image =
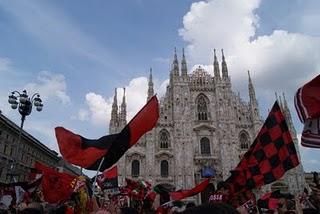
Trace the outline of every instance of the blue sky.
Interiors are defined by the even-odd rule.
[[[320,28],[317,24],[320,20],[320,2],[315,0],[286,0],[282,1],[270,0],[210,0],[206,1],[172,0],[83,1],[73,0],[66,1],[14,0],[0,0],[0,108],[4,114],[19,124],[19,114],[11,109],[6,99],[10,91],[27,89],[30,93],[39,92],[44,99],[44,110],[40,113],[35,111],[27,119],[24,128],[52,149],[57,149],[53,129],[56,125],[62,125],[88,137],[96,138],[107,133],[112,99],[114,88],[127,87],[128,109],[130,118],[142,106],[146,98],[148,68],[152,67],[157,94],[163,94],[168,77],[174,47],[177,47],[180,58],[181,50],[185,46],[189,70],[197,64],[201,64],[211,72],[212,50],[224,48],[234,91],[239,91],[245,101],[247,97],[247,77],[246,70],[250,70],[263,117],[274,102],[274,92],[285,93],[290,106],[297,133],[301,133],[302,126],[297,119],[293,104],[293,96],[296,89],[319,73],[320,61]],[[303,164],[306,171],[320,170],[320,151],[301,148]],[[120,97],[123,90],[118,89]]]

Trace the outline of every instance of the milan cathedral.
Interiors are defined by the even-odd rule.
[[[215,50],[213,58],[213,76],[200,67],[189,73],[184,51],[180,65],[175,51],[170,74],[170,81],[166,89],[166,93],[160,100],[160,117],[155,128],[140,139],[138,144],[129,150],[118,162],[119,183],[123,184],[125,178],[142,179],[149,181],[153,185],[164,184],[173,189],[186,189],[191,188],[202,181],[208,176],[213,176],[212,183],[215,187],[218,182],[227,179],[231,171],[235,167],[250,146],[263,123],[259,112],[259,108],[255,93],[254,86],[248,70],[248,83],[249,103],[242,100],[239,94],[232,91],[232,85],[224,54],[222,49],[222,62],[220,67]],[[287,172],[283,178],[263,188],[279,189],[295,194],[303,191],[305,184],[303,169],[301,165]],[[116,90],[115,92],[109,128],[109,134],[118,132],[127,124],[125,92],[121,103],[118,107]],[[279,99],[281,108],[286,118],[299,156],[298,140],[286,99],[283,94]],[[150,70],[147,99],[151,98],[154,94],[152,71]],[[199,203],[207,199],[209,193],[203,193],[193,198]]]

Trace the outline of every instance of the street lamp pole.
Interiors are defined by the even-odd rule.
[[[18,110],[21,115],[21,122],[19,132],[18,141],[16,145],[15,147],[14,145],[13,159],[12,166],[11,164],[10,171],[11,171],[9,174],[11,178],[11,180],[15,181],[14,176],[18,175],[15,171],[17,167],[19,149],[20,145],[24,122],[27,116],[31,114],[33,105],[35,106],[37,111],[42,111],[43,106],[42,101],[39,94],[37,93],[33,94],[30,98],[28,95],[26,90],[22,90],[24,91],[21,93],[17,91],[13,91],[9,97],[8,101],[11,106],[12,109],[17,109],[18,107]]]

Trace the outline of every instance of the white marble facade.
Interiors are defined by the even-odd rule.
[[[242,101],[239,94],[232,91],[231,80],[224,55],[222,50],[222,62],[220,67],[215,51],[213,63],[214,77],[200,66],[189,74],[184,53],[180,65],[175,51],[170,74],[170,81],[164,96],[160,98],[160,117],[155,128],[140,139],[138,144],[131,148],[118,163],[119,183],[123,185],[125,177],[146,179],[154,185],[164,183],[177,189],[184,189],[191,188],[204,179],[201,175],[201,169],[208,166],[214,169],[215,175],[212,182],[215,186],[218,181],[226,179],[229,175],[229,171],[235,167],[244,153],[253,141],[263,123],[261,118],[253,84],[248,71],[248,84],[249,102]],[[303,170],[300,166],[287,173],[283,180],[277,182],[272,186],[270,185],[266,188],[280,188],[295,193],[302,191],[305,184]],[[126,125],[126,109],[125,94],[119,107],[115,95],[109,129],[110,134],[120,131]],[[280,103],[286,117],[298,151],[298,142],[286,101],[284,97]],[[146,100],[154,94],[151,69]],[[200,201],[201,196],[196,196],[194,200]]]

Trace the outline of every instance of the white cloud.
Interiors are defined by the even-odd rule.
[[[87,94],[86,94],[85,98],[86,98],[87,105],[89,106],[90,114],[90,118],[93,123],[94,124],[99,125],[97,124],[102,124],[106,125],[108,120],[110,120],[110,116],[111,108],[112,104],[110,100],[105,100],[101,95],[91,92]],[[81,115],[79,115],[80,120],[81,119]]]
[[[169,85],[169,79],[164,80],[162,83],[158,84],[161,86],[157,87],[159,89],[157,90],[158,96],[159,98],[165,95],[166,90],[168,85]]]
[[[69,104],[70,102],[70,98],[67,94],[67,86],[64,75],[52,73],[48,71],[43,71],[41,72],[40,72],[37,78],[37,83],[30,83],[25,86],[25,88],[30,95],[33,93],[39,92],[41,97],[45,100],[48,100],[52,98],[56,99],[62,103],[65,104]]]
[[[248,0],[245,5],[242,1],[233,0],[217,0],[213,1],[204,1],[193,3],[189,11],[184,17],[183,21],[184,27],[178,31],[184,40],[188,42],[187,51],[191,64],[201,63],[205,65],[212,64],[213,57],[212,50],[223,48],[227,59],[228,69],[233,81],[233,85],[242,92],[247,90],[247,78],[246,71],[250,70],[255,85],[258,91],[261,91],[260,97],[267,97],[273,100],[275,91],[285,92],[290,101],[292,101],[293,94],[299,86],[311,78],[318,72],[320,65],[320,38],[297,33],[289,33],[283,30],[275,30],[271,35],[267,35],[256,37],[255,33],[259,23],[259,17],[255,14],[255,10],[259,7],[260,1],[256,0]],[[221,57],[220,50],[217,55]]]
[[[91,93],[86,94],[86,102],[89,108],[88,111],[84,109],[80,109],[78,113],[78,120],[86,120],[88,116],[92,123],[96,125],[103,125],[107,127],[111,118],[111,114],[113,99],[113,94],[111,97],[105,98],[101,95],[97,94],[93,92],[89,92]],[[139,77],[131,80],[127,86],[123,86],[126,88],[126,92],[127,116],[127,122],[129,122],[138,111],[146,104],[148,85],[148,77]],[[169,80],[165,80],[164,82],[158,84],[158,80],[154,81],[155,85],[155,91],[158,95],[159,98],[164,95]],[[122,103],[123,95],[123,88],[117,88],[117,103],[119,107]]]
[[[125,86],[126,90],[127,117],[128,121],[135,115],[146,102],[147,90],[147,77],[139,77],[131,80],[128,86]],[[97,125],[103,125],[107,126],[111,118],[111,113],[113,100],[113,96],[106,98],[100,95],[93,92],[91,92],[86,95],[86,101],[90,111],[89,115],[92,122]],[[118,87],[117,92],[117,101],[119,107],[122,103],[123,93],[123,89]],[[79,119],[81,116],[79,113]]]
[[[79,117],[80,122],[81,121],[85,121],[89,119],[88,116],[89,116],[89,112],[87,110],[83,109],[79,109],[78,113]]]
[[[212,59],[212,52],[214,48],[225,48],[229,54],[229,49],[234,49],[238,47],[238,45],[249,42],[251,37],[253,37],[255,32],[255,27],[258,21],[258,17],[252,11],[258,7],[260,0],[247,0],[245,4],[241,1],[233,0],[218,0],[214,1],[201,1],[192,4],[189,12],[183,17],[183,28],[178,31],[185,41],[190,42],[187,48],[188,56],[193,62],[202,63],[209,63]]]

